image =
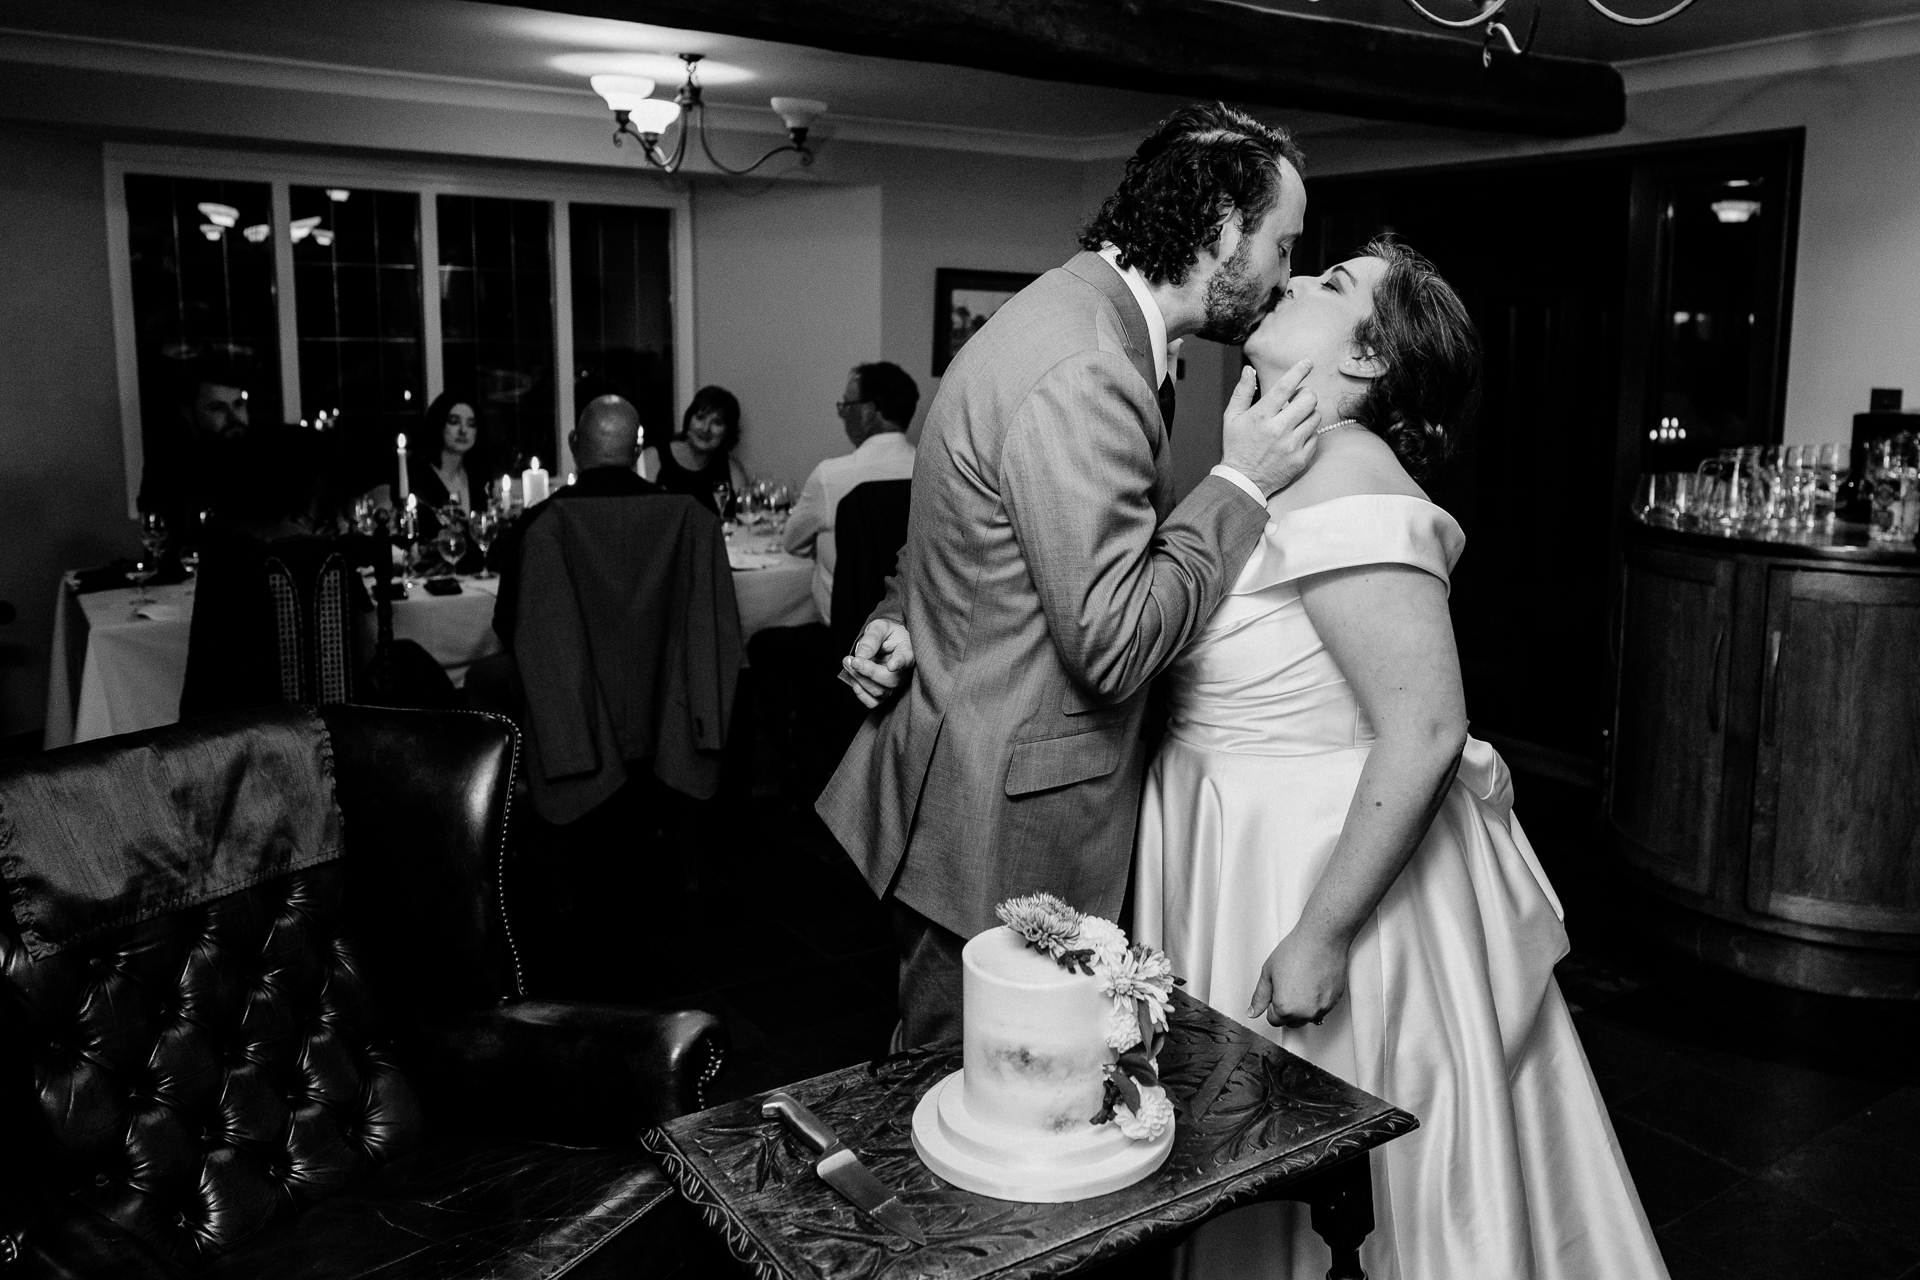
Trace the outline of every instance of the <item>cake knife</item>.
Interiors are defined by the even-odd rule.
[[[897,1194],[876,1178],[826,1123],[786,1092],[775,1092],[766,1098],[761,1108],[763,1117],[778,1117],[819,1157],[814,1167],[816,1174],[850,1202],[888,1230],[923,1247],[928,1239],[912,1211],[900,1201]]]

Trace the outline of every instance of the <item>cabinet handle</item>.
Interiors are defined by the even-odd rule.
[[[1771,746],[1774,740],[1777,715],[1778,691],[1778,668],[1782,643],[1782,631],[1777,628],[1769,632],[1767,644],[1767,668],[1764,687],[1765,707],[1764,741]]]
[[[1727,626],[1723,623],[1716,636],[1709,691],[1709,704],[1707,710],[1709,731],[1716,733],[1720,732],[1725,697],[1723,660]]]

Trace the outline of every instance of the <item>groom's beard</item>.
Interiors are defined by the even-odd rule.
[[[1218,343],[1235,346],[1244,344],[1281,295],[1278,288],[1263,292],[1249,269],[1251,240],[1243,238],[1236,250],[1220,267],[1208,282],[1203,298],[1204,321],[1196,336]]]

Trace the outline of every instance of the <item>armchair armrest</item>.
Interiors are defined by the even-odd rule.
[[[718,1074],[730,1044],[726,1029],[713,1015],[699,1011],[656,1012],[615,1005],[566,1001],[522,1000],[479,1010],[454,1027],[422,1030],[416,1043],[422,1082],[430,1088],[430,1100],[453,1108],[472,1124],[525,1137],[595,1146],[630,1146],[645,1129],[704,1106],[703,1090]]]

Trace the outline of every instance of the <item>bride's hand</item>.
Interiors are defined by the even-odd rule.
[[[1267,958],[1258,980],[1247,1017],[1264,1016],[1271,1025],[1294,1028],[1310,1024],[1318,1025],[1346,994],[1348,946],[1344,941],[1319,939],[1297,928],[1286,936]]]

